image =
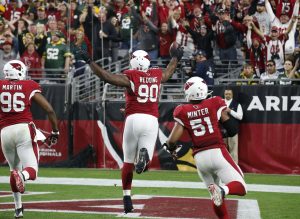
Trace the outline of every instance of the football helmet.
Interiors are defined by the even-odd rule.
[[[3,72],[6,80],[7,79],[23,80],[26,78],[27,68],[24,63],[18,60],[12,60],[8,62],[4,65]]]
[[[149,69],[150,63],[150,62],[149,58],[148,53],[143,50],[138,50],[134,52],[133,51],[132,56],[130,61],[130,65],[131,69],[138,70],[145,72]]]
[[[208,94],[208,87],[204,80],[200,77],[191,77],[191,78],[187,80],[184,86],[184,90],[186,101],[195,100],[202,100],[207,98]]]

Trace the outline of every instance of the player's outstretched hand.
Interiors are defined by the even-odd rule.
[[[179,61],[182,59],[184,51],[184,48],[180,45],[175,42],[173,42],[170,47],[170,48],[169,52],[171,57],[173,58],[177,58],[178,62]]]
[[[59,136],[59,131],[52,131],[50,135],[46,138],[44,142],[48,147],[52,147],[53,145],[57,144]]]
[[[162,146],[164,150],[171,154],[172,157],[175,161],[178,157],[178,156],[177,152],[181,149],[182,145],[176,145],[173,147],[170,146],[166,143],[165,142]]]

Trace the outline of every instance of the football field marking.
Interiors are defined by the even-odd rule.
[[[168,215],[168,211],[163,214],[158,215],[152,214],[147,213],[147,206],[144,210],[144,205],[148,205],[148,211],[149,209],[149,204],[152,206],[148,201],[157,202],[158,199],[163,200],[169,200],[170,204],[173,203],[172,198],[176,203],[180,203],[180,200],[189,200],[188,203],[197,203],[199,204],[198,200],[208,200],[201,203],[204,205],[210,206],[210,199],[203,197],[193,197],[171,196],[163,196],[141,195],[133,195],[132,198],[135,202],[143,203],[145,204],[134,204],[135,211],[131,213],[125,214],[123,212],[123,205],[119,205],[123,201],[120,199],[83,199],[61,200],[39,201],[32,201],[24,202],[27,207],[26,211],[37,212],[59,212],[63,213],[96,214],[115,215],[117,217],[135,218],[139,218],[174,219],[192,219],[199,218],[199,214],[191,214],[187,216],[186,214],[180,215],[180,210],[177,216],[172,216]],[[236,199],[227,199],[229,202],[233,200],[238,202],[236,214],[236,219],[259,219],[261,218],[257,200],[244,199],[246,200]],[[9,205],[13,205],[13,202],[0,203],[0,211],[10,211],[10,208],[2,207],[1,206]],[[71,209],[59,208],[55,208],[56,205],[62,206],[61,202],[66,204]],[[119,209],[119,211],[112,210],[114,209]],[[145,202],[140,200],[149,200]],[[170,209],[174,209],[174,206],[170,208]],[[162,206],[161,212],[164,208]],[[181,217],[185,215],[188,217]],[[80,207],[78,209],[76,205]],[[99,208],[99,211],[95,210]],[[108,210],[102,210],[106,208]],[[177,198],[179,201],[176,202]],[[28,207],[31,205],[33,207]],[[213,212],[211,212],[213,217]]]
[[[42,184],[65,185],[81,185],[102,186],[122,186],[122,183],[120,179],[105,179],[83,178],[67,178],[45,177],[38,177],[38,179],[34,181],[27,181],[27,183],[32,184]],[[133,180],[133,187],[164,188],[176,188],[199,189],[207,189],[203,182],[193,182],[171,181],[147,180]],[[273,185],[251,184],[247,184],[247,190],[255,192],[266,192],[285,193],[289,193],[300,194],[300,186],[293,186]],[[0,183],[9,183],[9,177],[5,176],[0,176]]]

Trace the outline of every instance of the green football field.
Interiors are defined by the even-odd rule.
[[[102,213],[104,214],[96,214],[92,212],[72,213],[72,209],[59,212],[55,212],[55,208],[62,208],[62,203],[55,203],[60,200],[89,200],[89,203],[96,203],[95,199],[105,202],[117,203],[115,207],[121,204],[122,193],[122,189],[119,183],[112,183],[120,179],[120,170],[115,170],[64,168],[40,168],[39,173],[40,180],[46,180],[40,184],[27,183],[26,190],[29,194],[22,196],[25,208],[24,218],[33,219],[65,219],[74,218],[78,219],[99,218],[117,218],[121,215]],[[254,188],[257,183],[267,189],[275,187],[278,188],[290,188],[290,192],[284,192],[260,191],[249,191],[245,197],[231,196],[227,196],[228,199],[251,200],[257,200],[261,218],[266,219],[279,218],[277,219],[288,218],[293,219],[300,218],[300,176],[288,175],[273,175],[251,174],[245,174],[245,180],[249,187]],[[172,188],[176,181],[182,182],[187,185],[191,182],[199,182],[200,180],[196,172],[162,171],[152,170],[141,175],[134,174],[134,180],[146,180],[140,182],[148,182],[149,187],[134,187],[132,190],[133,195],[141,196],[192,197],[202,198],[205,202],[209,197],[207,190],[203,188]],[[3,219],[13,218],[13,204],[10,208],[3,207],[5,203],[11,203],[13,200],[9,193],[10,189],[8,182],[9,171],[8,167],[0,167],[0,218]],[[74,182],[80,182],[80,185],[57,184],[56,181],[62,181],[62,178],[73,178]],[[103,179],[108,179],[104,182],[112,182],[111,185],[86,185],[94,179],[96,180]],[[159,188],[159,185],[153,186],[151,184],[156,184],[157,180],[169,183],[170,187]],[[33,212],[25,207],[31,203],[37,204],[41,210],[35,209]],[[54,209],[51,212],[42,210],[52,205]],[[175,209],[179,213],[185,209],[178,207]],[[47,184],[47,179],[54,182]],[[212,209],[207,208],[206,211],[212,212]],[[135,218],[133,214],[130,218]],[[120,208],[115,211],[121,211]],[[152,212],[157,209],[151,209]],[[168,215],[167,211],[164,215]]]

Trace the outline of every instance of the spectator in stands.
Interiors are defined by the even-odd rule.
[[[264,35],[256,26],[253,22],[251,23],[252,29],[253,30],[264,40],[266,46],[267,56],[266,54],[267,60],[271,59],[275,61],[277,70],[282,72],[283,70],[284,56],[284,45],[288,37],[289,32],[290,32],[293,25],[296,20],[296,17],[293,17],[292,21],[289,26],[285,33],[279,34],[279,30],[277,26],[272,26],[271,31],[271,35]]]
[[[266,72],[261,74],[260,79],[260,83],[263,84],[268,85],[272,85],[276,84],[276,79],[277,81],[279,73],[276,69],[276,65],[274,60],[268,60],[266,66]]]
[[[19,49],[18,42],[18,38],[16,37],[15,36],[12,32],[10,28],[6,28],[2,35],[1,33],[0,36],[0,42],[4,43],[3,42],[7,41],[11,43],[12,43],[13,48],[13,52],[14,50],[15,54],[18,54]],[[2,48],[1,45],[1,43],[0,44],[0,48]]]
[[[105,57],[110,57],[110,40],[117,40],[118,38],[117,32],[116,32],[115,28],[110,21],[111,20],[107,20],[107,11],[103,9],[99,10],[97,13],[93,9],[89,4],[85,18],[82,18],[82,21],[84,21],[84,29],[87,34],[92,45],[93,51],[93,58],[94,60],[98,60]]]
[[[48,21],[47,15],[45,11],[45,7],[43,6],[39,6],[37,9],[37,19],[35,21],[36,24],[40,23],[46,25]]]
[[[183,58],[188,59],[190,59],[195,50],[195,45],[191,34],[186,30],[185,26],[187,26],[187,22],[189,22],[183,17],[182,16],[182,12],[180,7],[178,7],[173,11],[169,11],[169,16],[168,25],[170,25],[172,29],[176,32],[176,43],[184,47],[184,54]]]
[[[72,0],[70,6],[70,10],[71,24],[71,28],[74,29],[78,29],[80,27],[80,23],[79,19],[81,14],[81,12],[78,8],[78,1],[76,0]]]
[[[270,29],[271,29],[270,25],[271,23],[270,18],[267,12],[266,13],[265,2],[264,0],[259,0],[256,7],[256,11],[253,15],[253,16],[257,21],[259,25],[259,28],[264,35],[269,35]]]
[[[280,86],[281,85],[287,85],[296,84],[289,80],[290,79],[294,79],[295,77],[295,73],[299,65],[299,57],[294,64],[293,60],[289,59],[286,59],[284,63],[284,72],[282,72],[278,77]]]
[[[47,41],[47,33],[45,27],[45,25],[41,23],[40,23],[36,25],[37,29],[37,33],[35,37],[35,42],[36,50],[40,57],[42,57],[43,53],[45,52],[46,46],[48,42]],[[50,37],[49,39],[49,43],[51,41]]]
[[[120,28],[119,23],[117,17],[113,16],[110,19],[110,21],[115,30],[116,34],[116,37],[110,40],[111,48],[111,53],[110,55],[112,59],[112,62],[114,62],[118,61],[119,54],[120,42],[121,41]]]
[[[234,28],[231,24],[230,21],[231,19],[228,11],[226,11],[223,9],[219,9],[217,13],[217,17],[216,19],[215,15],[210,14],[212,20],[218,20],[214,23],[213,27],[213,31],[215,31],[216,37],[216,41],[219,51],[219,56],[222,63],[226,65],[229,64],[228,60],[235,62],[236,62],[237,58],[237,53],[235,45],[236,44],[237,36],[236,32]]]
[[[19,37],[19,55],[22,56],[22,55],[26,49],[27,47],[30,43],[34,43],[35,41],[34,35],[32,33],[28,32],[24,35],[23,36],[21,40]],[[19,36],[21,36],[20,34]]]
[[[168,24],[164,22],[165,23],[162,23],[158,31],[159,31],[159,57],[163,60],[170,60],[169,49],[171,45],[175,40],[175,32],[171,30],[168,26]]]
[[[158,23],[156,0],[152,0],[154,1],[151,1],[152,5],[152,12],[150,16],[150,14],[142,11],[140,16],[136,11],[132,5],[131,9],[132,13],[135,19],[138,20],[140,25],[136,34],[136,38],[138,42],[136,49],[142,50],[146,51],[149,55],[150,59],[157,59],[158,57],[159,40],[157,34],[158,27],[157,26]]]
[[[197,50],[204,50],[206,54],[207,59],[209,60],[213,58],[213,51],[212,44],[214,41],[214,35],[213,31],[207,29],[209,28],[204,24],[203,23],[200,27],[200,31],[192,30],[188,24],[186,22],[187,26],[185,26],[188,32],[191,34],[195,44]]]
[[[207,85],[212,86],[210,85],[214,85],[214,69],[211,61],[207,60],[206,56],[206,52],[203,50],[198,50],[193,54],[194,62],[195,60],[194,69],[192,66],[192,73],[191,77],[197,76],[203,78]]]
[[[243,70],[239,76],[239,79],[247,79],[247,81],[241,81],[237,82],[237,85],[255,85],[259,83],[259,77],[255,74],[255,70],[253,66],[250,64],[244,64],[243,69]]]
[[[4,65],[9,61],[13,60],[14,59],[18,59],[19,57],[17,53],[15,53],[12,47],[12,43],[10,41],[6,41],[2,43],[2,50],[0,50],[0,69],[3,69]],[[2,71],[1,70],[0,79],[3,79],[4,77],[4,75]]]
[[[69,8],[68,10],[69,4],[67,2],[63,1],[62,2],[58,4],[58,9],[60,17],[58,20],[62,20],[65,24],[67,24],[69,19],[68,20],[69,14]]]
[[[248,55],[247,57],[249,57],[251,65],[255,68],[255,73],[259,78],[261,74],[261,73],[265,72],[265,62],[266,58],[264,41],[257,36],[254,36],[252,39],[252,30],[251,32],[252,27],[251,24],[248,28],[247,34],[246,38]]]
[[[32,80],[38,81],[42,78],[41,63],[41,56],[36,52],[35,45],[33,42],[31,42],[26,45],[26,49],[21,56],[20,59],[27,67],[28,73]]]
[[[75,33],[75,38],[74,42],[71,42],[70,49],[71,52],[74,56],[74,64],[75,70],[74,77],[84,74],[85,68],[82,67],[86,65],[86,63],[83,58],[80,54],[82,54],[79,52],[83,51],[88,52],[88,46],[84,39],[84,29],[82,28],[78,28]]]
[[[51,41],[50,43],[46,45],[46,49],[42,57],[42,68],[45,69],[46,73],[46,78],[51,80],[49,81],[52,82],[59,82],[63,83],[65,81],[63,80],[58,80],[61,78],[66,78],[68,73],[70,69],[70,60],[71,54],[68,49],[66,45],[62,42],[61,38],[63,38],[62,33],[58,31],[56,31],[52,36]]]
[[[278,27],[277,28],[280,34],[284,33],[288,34],[288,37],[285,43],[285,49],[284,53],[287,54],[293,54],[295,47],[295,37],[294,37],[296,29],[296,20],[298,16],[299,10],[299,0],[296,0],[296,2],[293,9],[293,14],[292,12],[293,19],[290,19],[289,14],[288,16],[288,11],[282,10],[279,19],[276,17],[271,7],[269,0],[265,0],[265,4],[268,15],[269,15],[272,26]],[[278,67],[280,66],[277,66],[278,70],[279,69]]]
[[[226,110],[224,111],[227,111],[229,116],[234,120],[237,127],[239,126],[239,121],[241,121],[243,117],[243,110],[241,106],[237,101],[233,99],[233,90],[231,89],[225,89],[224,94],[225,102],[227,106]],[[228,150],[234,161],[238,164],[238,133],[235,134],[235,135],[231,137],[227,135],[226,135],[224,139],[225,143],[227,146]]]

